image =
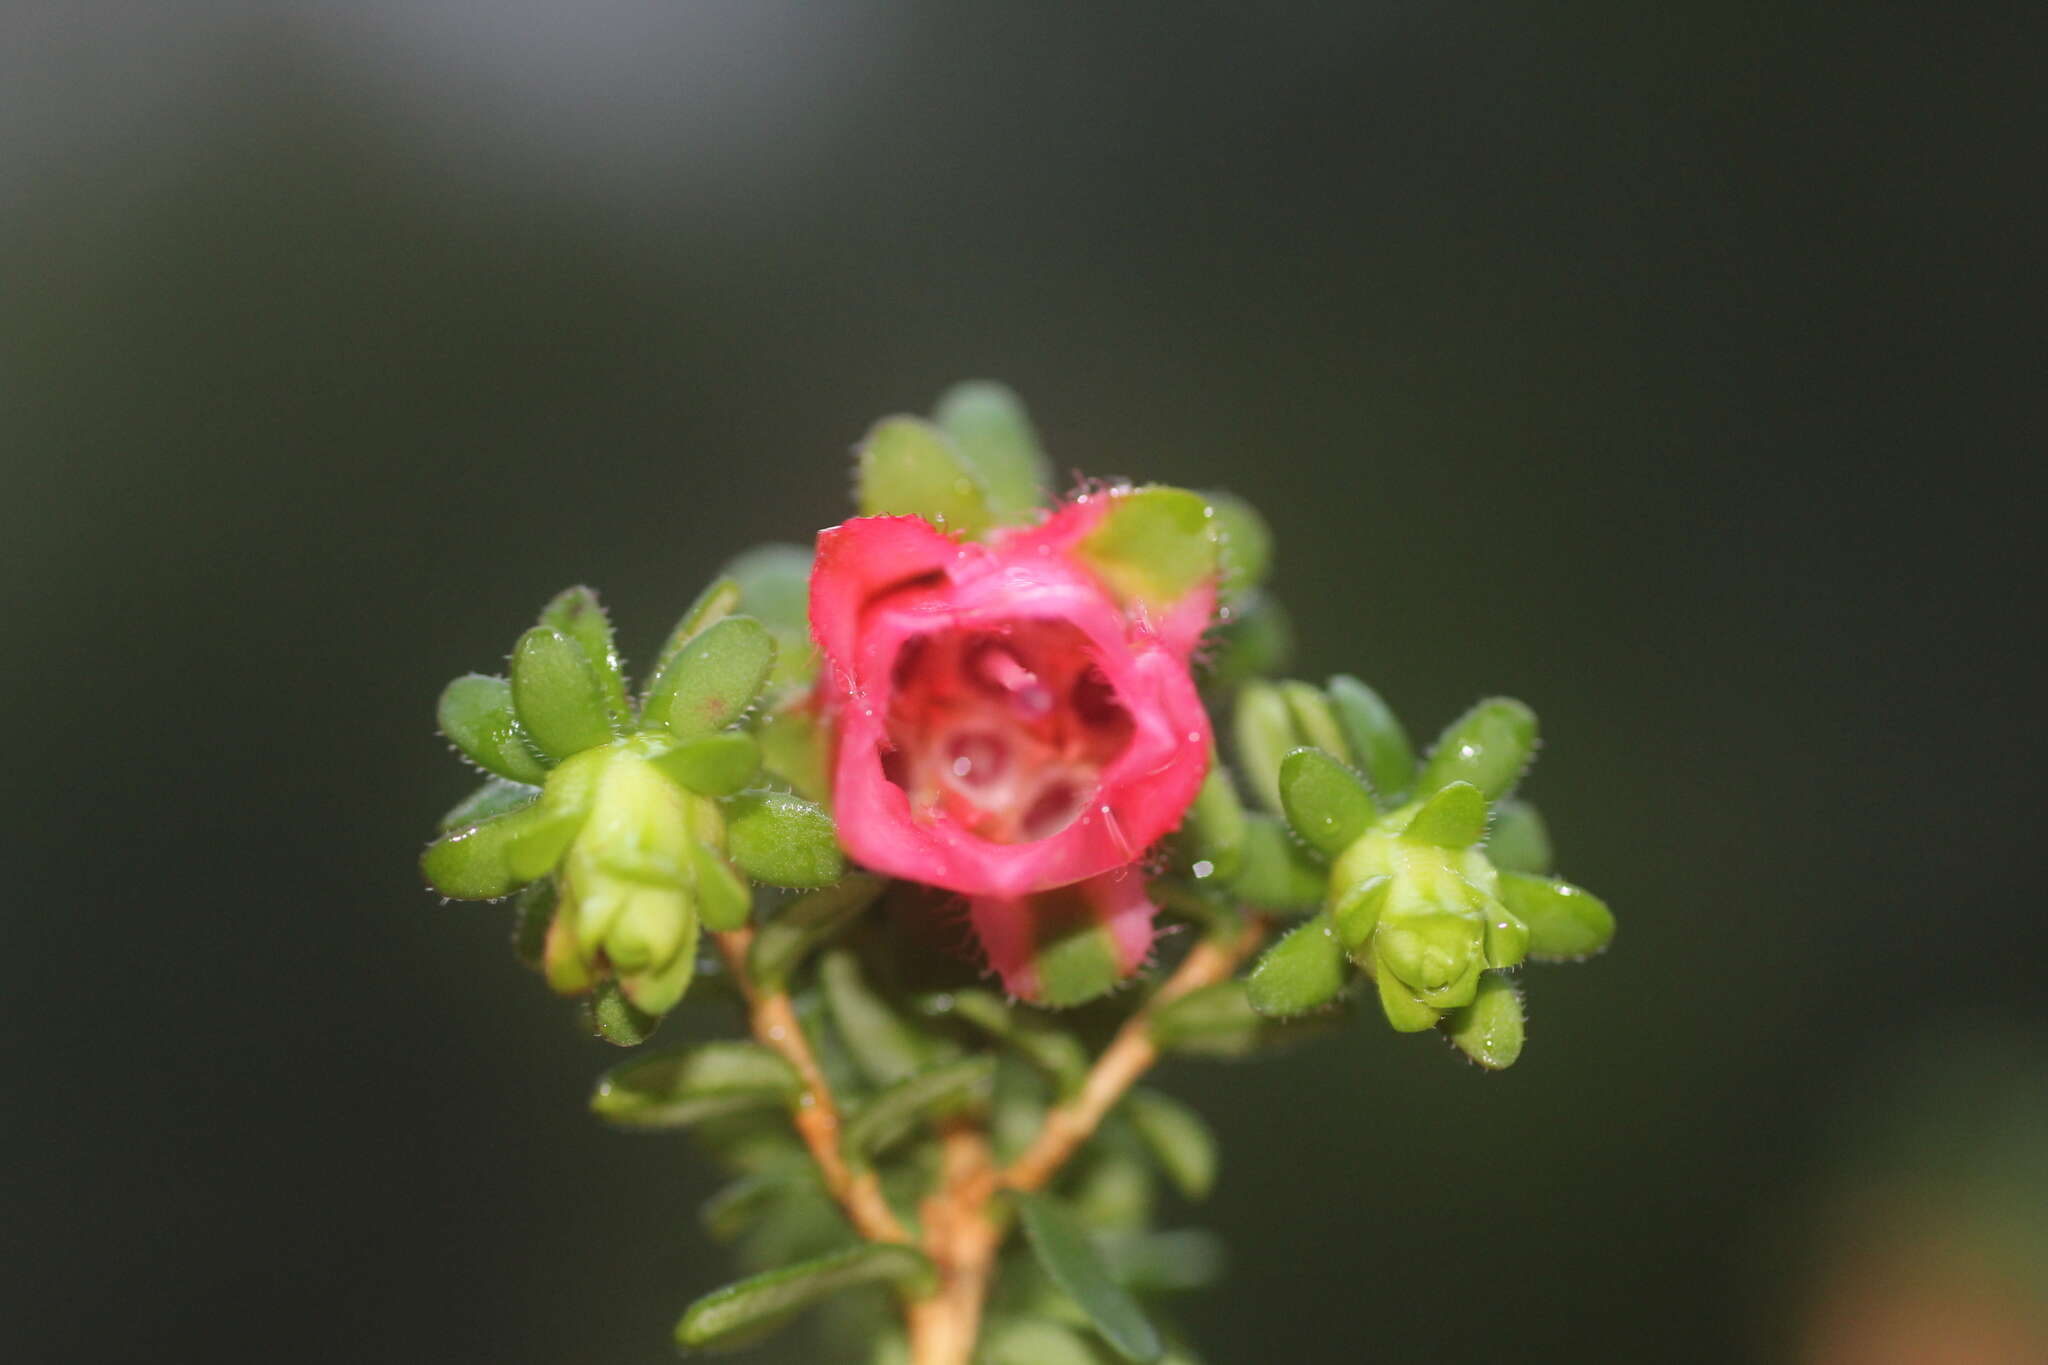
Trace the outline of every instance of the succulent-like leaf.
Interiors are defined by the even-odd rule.
[[[1512,698],[1491,698],[1478,703],[1444,731],[1425,764],[1417,784],[1417,792],[1427,794],[1453,782],[1468,782],[1491,801],[1513,789],[1532,759],[1537,743],[1537,719],[1528,706]]]
[[[556,910],[557,894],[552,878],[543,878],[532,883],[520,892],[515,902],[512,940],[515,954],[522,963],[535,970],[541,969],[546,938]]]
[[[1346,982],[1345,945],[1339,938],[1328,913],[1313,916],[1267,950],[1246,980],[1246,997],[1253,1010],[1267,1017],[1287,1018],[1318,1009],[1336,998]]]
[[[791,973],[809,952],[828,941],[874,904],[887,883],[880,878],[857,872],[834,884],[801,896],[781,908],[757,932],[749,953],[749,970],[761,992],[773,994],[785,990]]]
[[[1281,761],[1279,791],[1289,826],[1312,847],[1332,859],[1342,853],[1364,833],[1378,813],[1371,792],[1351,770],[1330,754],[1318,748],[1297,748]]]
[[[1205,1121],[1190,1107],[1162,1093],[1148,1089],[1136,1089],[1128,1095],[1120,1108],[1132,1128],[1182,1197],[1192,1200],[1203,1200],[1214,1186],[1218,1163],[1217,1142]]]
[[[1251,681],[1239,691],[1233,709],[1233,735],[1241,773],[1254,796],[1267,810],[1277,814],[1282,811],[1278,773],[1285,755],[1303,743],[1284,695],[1274,685]]]
[[[841,1143],[849,1159],[869,1158],[902,1136],[919,1119],[951,1113],[964,1107],[987,1102],[996,1060],[994,1055],[984,1054],[944,1062],[904,1078],[866,1100],[846,1124]]]
[[[758,697],[773,668],[777,645],[765,626],[750,616],[728,616],[691,639],[669,660],[650,688],[646,705],[647,721],[685,739],[711,734],[739,720]]]
[[[1503,871],[1500,881],[1500,899],[1528,928],[1528,956],[1541,961],[1577,960],[1601,951],[1610,943],[1616,927],[1613,913],[1600,898],[1572,884],[1558,879]]]
[[[1269,574],[1272,559],[1273,536],[1265,520],[1249,502],[1231,492],[1212,491],[1203,495],[1213,512],[1218,527],[1221,570],[1220,590],[1227,595],[1236,596],[1258,587]]]
[[[1534,874],[1547,874],[1552,868],[1552,852],[1547,828],[1535,805],[1517,798],[1506,798],[1494,804],[1491,826],[1486,839],[1486,854],[1498,870]]]
[[[862,1072],[874,1085],[893,1086],[925,1069],[932,1059],[931,1045],[866,985],[856,959],[846,950],[835,950],[821,959],[820,979],[834,1024]]]
[[[983,1365],[1101,1365],[1102,1358],[1091,1340],[1064,1324],[1049,1318],[1000,1316],[990,1322],[977,1360]]]
[[[1063,1096],[1075,1092],[1083,1082],[1087,1067],[1087,1054],[1071,1033],[1014,1009],[993,992],[969,988],[926,998],[922,1011],[931,1018],[957,1018],[1006,1043],[1051,1080]]]
[[[1434,1027],[1441,1017],[1439,1011],[1423,1003],[1390,971],[1383,967],[1377,973],[1377,988],[1383,1011],[1390,1025],[1398,1032],[1420,1032]]]
[[[1401,799],[1413,782],[1415,760],[1410,742],[1400,722],[1376,691],[1353,676],[1341,675],[1330,678],[1326,692],[1339,723],[1350,742],[1359,767],[1383,807],[1391,807]]]
[[[1341,944],[1349,952],[1356,953],[1369,941],[1377,926],[1391,886],[1391,878],[1386,874],[1372,876],[1346,887],[1332,898],[1330,917]]]
[[[1161,1232],[1136,1231],[1110,1234],[1096,1239],[1105,1264],[1118,1282],[1133,1292],[1150,1294],[1184,1292],[1205,1288],[1220,1279],[1228,1261],[1223,1241],[1216,1234],[1200,1229],[1181,1229]],[[1169,1357],[1163,1357],[1160,1365],[1168,1365]]]
[[[635,1006],[615,981],[603,981],[595,987],[589,999],[590,1020],[595,1032],[606,1041],[624,1047],[638,1046],[648,1040],[661,1021],[661,1017],[649,1014]]]
[[[1270,593],[1253,588],[1238,594],[1219,608],[1219,626],[1211,636],[1215,650],[1208,665],[1208,675],[1218,686],[1233,687],[1253,679],[1268,677],[1285,671],[1293,657],[1295,640],[1292,620],[1283,605]]]
[[[928,1287],[933,1277],[932,1265],[922,1253],[902,1244],[870,1242],[746,1279],[700,1298],[687,1309],[675,1331],[676,1344],[687,1349],[718,1345],[736,1345],[756,1340],[821,1299],[851,1288],[873,1284],[894,1284],[916,1293]]]
[[[1020,1193],[1014,1196],[1026,1237],[1041,1267],[1080,1307],[1108,1343],[1126,1360],[1143,1363],[1157,1361],[1163,1350],[1159,1336],[1134,1299],[1116,1281],[1080,1223],[1073,1214],[1049,1196]]]
[[[1271,911],[1302,911],[1321,905],[1324,896],[1326,872],[1288,832],[1283,822],[1271,816],[1249,815],[1246,820],[1240,869],[1231,889],[1236,896],[1252,906]]]
[[[468,757],[486,771],[522,784],[538,784],[545,780],[547,769],[528,742],[514,710],[511,684],[503,678],[472,674],[454,680],[443,690],[437,705],[438,729]]]
[[[807,681],[815,672],[816,654],[809,627],[808,600],[813,554],[808,547],[784,543],[767,543],[751,548],[732,559],[724,571],[740,588],[739,610],[761,621],[777,642],[777,654],[770,682],[778,688]]]
[[[579,644],[552,627],[536,626],[520,637],[511,659],[511,689],[519,722],[539,751],[557,761],[608,742],[615,734],[606,688]]]
[[[1318,748],[1343,763],[1350,764],[1353,756],[1348,740],[1337,720],[1333,707],[1323,692],[1312,685],[1298,680],[1284,680],[1275,685],[1286,703],[1301,743]]]
[[[741,1235],[778,1203],[791,1198],[807,1198],[822,1194],[822,1188],[807,1165],[787,1165],[748,1173],[715,1192],[699,1209],[699,1222],[715,1240],[728,1243]]]
[[[752,908],[751,889],[720,852],[709,844],[700,841],[691,846],[690,857],[695,880],[699,912],[706,927],[715,932],[727,932],[741,928],[749,921]]]
[[[1437,790],[1412,817],[1403,833],[1407,840],[1448,849],[1462,849],[1478,844],[1486,833],[1487,800],[1475,785],[1456,780]]]
[[[1214,878],[1227,885],[1238,873],[1242,865],[1245,813],[1227,767],[1214,761],[1178,832],[1181,861],[1197,879]]]
[[[992,519],[999,524],[1023,522],[1044,500],[1053,474],[1023,405],[1009,388],[993,381],[968,381],[954,386],[941,397],[934,411],[935,420],[983,484]]]
[[[761,766],[761,749],[754,737],[742,731],[724,731],[689,739],[649,760],[654,766],[686,789],[708,797],[729,796],[743,789],[753,781]]]
[[[518,876],[512,869],[512,857],[521,839],[534,830],[540,821],[537,804],[448,832],[433,842],[421,856],[421,870],[428,883],[442,895],[459,900],[492,900],[509,894],[532,878]]]
[[[622,662],[617,649],[611,623],[595,591],[582,585],[563,590],[542,609],[538,624],[555,629],[578,645],[600,682],[615,729],[624,727],[632,720]]]
[[[812,888],[830,885],[846,871],[832,817],[817,805],[794,796],[770,792],[748,792],[732,799],[726,808],[728,853],[735,864],[753,880],[783,887]]]
[[[1219,572],[1219,533],[1208,503],[1198,493],[1163,485],[1155,485],[1110,495],[1110,507],[1097,527],[1081,542],[1078,552],[1123,599],[1155,608],[1169,606],[1200,585],[1214,580]]]
[[[981,534],[992,522],[989,494],[979,475],[944,432],[919,418],[895,415],[876,424],[862,441],[858,453],[858,501],[863,516],[915,515],[946,531],[971,537]]]
[[[494,818],[531,805],[540,794],[538,787],[493,776],[445,814],[438,823],[439,832],[445,833]]]
[[[1520,998],[1513,986],[1497,972],[1487,972],[1481,980],[1474,1001],[1445,1015],[1443,1025],[1452,1042],[1473,1061],[1490,1070],[1506,1069],[1519,1057],[1524,1043],[1524,1015]]]
[[[632,1060],[607,1072],[600,1080],[591,1101],[591,1111],[612,1124],[642,1128],[677,1128],[748,1110],[788,1105],[801,1093],[801,1082],[786,1061],[766,1048],[751,1042],[716,1042]]]

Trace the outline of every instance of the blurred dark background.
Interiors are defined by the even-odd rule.
[[[438,905],[411,866],[433,820],[468,784],[431,730],[437,688],[497,659],[543,598],[571,581],[599,584],[639,657],[725,556],[845,516],[847,449],[871,419],[983,374],[1022,390],[1062,468],[1236,488],[1275,523],[1306,676],[1360,672],[1426,734],[1481,693],[1514,691],[1542,713],[1549,747],[1532,783],[1572,874],[1621,913],[1617,948],[1591,967],[1533,972],[1531,1049],[1512,1073],[1484,1076],[1435,1043],[1362,1026],[1265,1067],[1177,1066],[1168,1082],[1214,1117],[1230,1159],[1205,1220],[1236,1244],[1234,1281],[1186,1307],[1214,1361],[1874,1360],[1829,1333],[1925,1246],[1965,1250],[1939,1313],[2044,1303],[2041,1251],[1978,1233],[1942,1180],[1987,1181],[1986,1208],[2041,1207],[2045,1067],[2037,829],[2042,730],[2036,589],[2041,221],[2018,207],[2038,146],[2040,27],[1981,11],[1810,6],[1337,7],[658,4],[14,5],[0,20],[0,541],[7,558],[6,718],[19,767],[8,837],[3,1328],[16,1361],[661,1361],[680,1307],[727,1272],[693,1215],[711,1179],[688,1145],[605,1132],[582,1112],[590,1077],[612,1059],[509,955],[502,908]],[[1856,1280],[1872,1207],[1905,1207],[1902,1262]]]

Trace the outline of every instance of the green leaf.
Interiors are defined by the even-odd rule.
[[[1390,1025],[1398,1032],[1419,1032],[1435,1027],[1440,1017],[1439,1012],[1417,999],[1392,971],[1382,967],[1376,972],[1378,992],[1383,1011]]]
[[[813,556],[810,548],[786,543],[767,543],[752,548],[735,557],[724,570],[741,588],[739,610],[761,621],[775,639],[778,649],[770,684],[778,688],[806,683],[815,674],[816,652],[811,636],[808,615],[808,595]]]
[[[1522,799],[1508,798],[1495,803],[1492,822],[1485,845],[1488,858],[1499,870],[1535,874],[1549,873],[1552,865],[1552,850],[1546,825],[1536,807]]]
[[[1511,872],[1501,873],[1499,894],[1504,903],[1528,928],[1528,956],[1539,961],[1578,960],[1602,951],[1610,943],[1616,927],[1613,913],[1600,898],[1572,884],[1556,879]]]
[[[856,1287],[873,1284],[894,1284],[912,1293],[927,1292],[933,1279],[932,1265],[921,1253],[905,1245],[890,1243],[863,1243],[831,1254],[746,1279],[700,1298],[685,1312],[674,1333],[679,1347],[692,1348],[756,1340],[823,1298]]]
[[[1417,791],[1429,794],[1450,783],[1462,781],[1471,784],[1490,800],[1504,795],[1513,788],[1532,760],[1537,741],[1537,719],[1528,706],[1511,698],[1493,698],[1480,702],[1446,729],[1429,756],[1418,781]]]
[[[537,787],[493,776],[445,814],[438,824],[439,831],[445,833],[504,815],[531,805],[540,794]]]
[[[751,916],[752,896],[750,888],[718,850],[700,840],[691,847],[690,856],[695,879],[699,911],[705,926],[714,932],[728,932],[745,926]]]
[[[1449,849],[1461,849],[1476,845],[1483,839],[1486,830],[1487,804],[1485,796],[1473,785],[1458,780],[1443,787],[1427,800],[1410,820],[1402,835],[1407,840]]]
[[[1265,591],[1253,589],[1244,592],[1218,607],[1218,626],[1212,633],[1213,653],[1207,668],[1208,675],[1217,685],[1227,688],[1285,671],[1294,653],[1294,631],[1290,616],[1278,599]]]
[[[1170,606],[1201,584],[1215,579],[1219,571],[1219,531],[1207,501],[1195,492],[1163,485],[1153,485],[1126,492],[1109,494],[1110,508],[1095,529],[1080,543],[1077,553],[1124,599],[1157,608]]]
[[[816,1179],[801,1167],[780,1167],[747,1174],[717,1191],[699,1210],[699,1222],[716,1241],[729,1242],[740,1236],[777,1204],[792,1197],[809,1198],[823,1193]]]
[[[1234,894],[1250,905],[1270,911],[1301,911],[1321,906],[1325,891],[1326,872],[1288,832],[1283,822],[1271,816],[1249,815],[1246,821],[1240,870],[1231,888]]]
[[[686,643],[707,628],[731,614],[738,608],[741,597],[741,586],[730,577],[721,577],[704,588],[672,630],[657,653],[654,666],[649,673],[649,688]]]
[[[846,869],[831,816],[817,805],[794,796],[770,792],[746,792],[730,800],[727,810],[728,855],[752,880],[792,888],[817,888],[836,882]]]
[[[538,823],[537,805],[530,806],[449,832],[430,844],[421,857],[421,870],[428,883],[442,895],[459,900],[492,900],[508,895],[531,878],[516,875],[511,866],[512,856],[521,839],[533,831]]]
[[[1249,682],[1238,692],[1233,711],[1233,734],[1241,772],[1254,796],[1268,810],[1278,814],[1282,809],[1278,774],[1285,755],[1301,745],[1302,739],[1284,695],[1273,684]]]
[[[897,416],[883,419],[870,430],[858,449],[857,499],[863,516],[919,515],[944,531],[972,537],[987,529],[993,519],[989,495],[980,478],[946,434],[929,423],[913,417]]]
[[[708,735],[738,721],[759,695],[772,670],[776,652],[775,641],[764,626],[752,617],[728,616],[686,643],[661,671],[649,691],[646,709],[648,723],[665,726],[674,734],[685,739]]]
[[[1240,1057],[1256,1049],[1269,1033],[1271,1025],[1250,1006],[1244,981],[1233,980],[1194,990],[1160,1007],[1152,1016],[1149,1031],[1154,1042],[1165,1050],[1216,1057]]]
[[[1246,980],[1246,997],[1253,1010],[1266,1017],[1287,1018],[1317,1009],[1333,1001],[1346,983],[1345,949],[1328,914],[1318,914],[1298,927],[1267,950]]]
[[[1356,953],[1369,941],[1377,926],[1391,887],[1391,876],[1381,874],[1368,877],[1346,889],[1333,898],[1330,914],[1340,942],[1347,951]]]
[[[538,749],[557,761],[609,742],[614,734],[605,688],[578,644],[551,627],[537,626],[521,636],[511,658],[511,689],[519,721]]]
[[[978,1365],[1101,1365],[1101,1356],[1089,1340],[1061,1323],[1045,1318],[1002,1317],[990,1323],[985,1342],[976,1358]]]
[[[512,937],[515,955],[528,967],[538,971],[541,967],[547,934],[555,912],[557,895],[552,878],[541,878],[523,889],[516,899]]]
[[[443,691],[436,706],[439,731],[482,769],[515,782],[531,785],[542,783],[548,771],[529,744],[514,710],[511,685],[504,679],[471,673],[453,681]]]
[[[1500,1070],[1512,1065],[1519,1056],[1524,1043],[1524,1013],[1519,995],[1503,976],[1495,972],[1486,972],[1472,1003],[1447,1013],[1443,1024],[1452,1042],[1473,1061],[1490,1070]]]
[[[1002,998],[989,991],[969,988],[926,997],[921,1003],[921,1010],[927,1017],[960,1019],[1014,1048],[1018,1054],[1052,1080],[1063,1096],[1079,1089],[1088,1067],[1087,1056],[1080,1044],[1069,1032],[1010,1008]]]
[[[1181,861],[1198,881],[1213,878],[1220,883],[1228,883],[1241,869],[1246,816],[1227,768],[1212,758],[1210,769],[1179,830]]]
[[[1129,1290],[1140,1293],[1175,1293],[1205,1288],[1221,1278],[1228,1262],[1222,1239],[1215,1234],[1198,1228],[1171,1231],[1114,1233],[1097,1238],[1097,1246],[1112,1275]]]
[[[954,386],[939,398],[934,419],[984,486],[992,519],[1001,525],[1025,521],[1045,500],[1053,474],[1022,404],[1009,387],[990,381],[968,381]]]
[[[751,1042],[712,1042],[688,1049],[635,1059],[607,1072],[600,1080],[590,1104],[593,1112],[610,1123],[636,1128],[676,1128],[735,1113],[793,1103],[802,1091],[801,1083],[790,1065],[769,1049]]]
[[[612,720],[616,728],[624,728],[633,716],[628,700],[622,662],[615,643],[613,629],[595,591],[582,585],[564,590],[543,607],[538,624],[556,630],[578,645],[602,686]]]
[[[1374,690],[1353,676],[1341,675],[1330,678],[1326,691],[1339,724],[1348,738],[1360,768],[1382,805],[1391,807],[1401,799],[1413,782],[1414,756],[1407,736],[1397,717]]]
[[[749,953],[749,970],[759,990],[767,994],[783,992],[794,969],[815,948],[831,939],[875,903],[887,883],[883,879],[857,872],[832,885],[813,891],[785,905],[757,931]]]
[[[1307,683],[1296,680],[1283,680],[1276,685],[1286,703],[1301,742],[1320,749],[1342,763],[1349,764],[1353,757],[1348,741],[1339,724],[1332,705],[1322,691]]]
[[[943,1063],[902,1079],[870,1098],[847,1123],[841,1142],[849,1159],[869,1158],[899,1138],[919,1119],[946,1114],[987,1101],[996,1060],[992,1054],[985,1054]]]
[[[1289,824],[1302,839],[1326,856],[1335,858],[1351,846],[1368,828],[1377,814],[1371,791],[1348,767],[1325,751],[1315,748],[1298,748],[1286,755],[1281,764],[1279,778],[1280,797]]]
[[[650,759],[654,766],[686,789],[708,797],[729,796],[745,788],[759,772],[761,764],[760,745],[746,732],[728,731],[698,736]]]
[[[1039,1263],[1053,1281],[1077,1303],[1109,1344],[1126,1360],[1143,1363],[1156,1361],[1163,1351],[1159,1336],[1134,1299],[1117,1283],[1084,1229],[1068,1210],[1047,1196],[1021,1193],[1013,1196],[1029,1243]]]
[[[1258,587],[1270,572],[1273,546],[1272,534],[1265,520],[1249,502],[1234,494],[1213,490],[1203,495],[1214,513],[1218,531],[1221,571],[1220,592],[1233,597]]]
[[[833,1021],[861,1071],[875,1084],[889,1087],[922,1071],[931,1059],[930,1045],[868,987],[851,952],[837,949],[821,959],[820,978]]]
[[[648,1014],[632,1003],[615,981],[608,980],[599,983],[590,997],[589,1005],[592,1027],[605,1041],[624,1047],[638,1046],[649,1038],[661,1022],[660,1016]]]
[[[830,802],[831,787],[829,735],[814,714],[800,704],[766,712],[756,729],[765,769],[780,783],[788,785],[796,794],[818,803]],[[788,657],[786,651],[778,651],[778,660]]]
[[[1203,1200],[1214,1186],[1218,1163],[1216,1139],[1206,1123],[1191,1107],[1152,1089],[1132,1090],[1121,1106],[1133,1129],[1179,1193],[1188,1200]]]

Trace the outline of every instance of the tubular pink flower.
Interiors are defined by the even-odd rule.
[[[858,518],[821,533],[811,585],[811,624],[824,661],[817,701],[834,734],[833,799],[841,842],[852,857],[875,870],[1002,903],[1127,868],[1178,822],[1206,775],[1211,733],[1187,663],[1214,606],[1214,585],[1203,584],[1159,612],[1121,603],[1075,550],[1106,512],[1108,497],[1070,502],[1040,526],[998,533],[990,543],[959,543],[916,516]],[[995,956],[980,908],[975,923]]]

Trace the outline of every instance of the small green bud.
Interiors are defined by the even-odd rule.
[[[1509,969],[1521,964],[1527,958],[1530,942],[1529,927],[1500,901],[1488,897],[1485,907],[1484,948],[1487,966],[1497,969]]]
[[[1298,748],[1285,755],[1279,770],[1279,794],[1290,827],[1311,846],[1330,858],[1340,855],[1362,835],[1377,814],[1371,794],[1362,781],[1338,759],[1318,748]]]
[[[1419,1032],[1435,1027],[1441,1016],[1438,1011],[1423,1003],[1388,970],[1382,968],[1376,974],[1376,984],[1383,1011],[1390,1025],[1398,1032]]]
[[[511,689],[519,721],[542,753],[559,760],[611,741],[614,732],[606,690],[580,646],[552,627],[538,626],[526,632],[515,647],[511,662]]]
[[[548,771],[530,745],[514,711],[511,684],[502,678],[471,674],[452,681],[442,693],[436,710],[440,732],[481,768],[515,782],[532,785],[543,782]]]
[[[622,1047],[638,1046],[648,1040],[660,1023],[660,1016],[648,1014],[636,1007],[613,980],[599,983],[590,997],[589,1012],[593,1030],[606,1041]]]
[[[1462,915],[1441,912],[1419,915],[1385,916],[1374,936],[1375,951],[1381,967],[1418,993],[1437,991],[1451,987],[1467,974],[1482,955],[1483,926]]]
[[[1384,873],[1352,884],[1341,891],[1333,898],[1329,914],[1344,949],[1349,952],[1358,953],[1370,940],[1378,925],[1393,879]]]
[[[1537,719],[1528,706],[1511,698],[1495,698],[1480,702],[1446,729],[1429,756],[1416,787],[1419,793],[1429,794],[1452,782],[1469,782],[1490,800],[1510,792],[1530,764],[1537,742]]]
[[[1415,760],[1408,737],[1400,722],[1376,691],[1354,677],[1340,675],[1330,678],[1327,689],[1331,706],[1357,757],[1358,764],[1382,805],[1390,806],[1400,801],[1412,784]]]

